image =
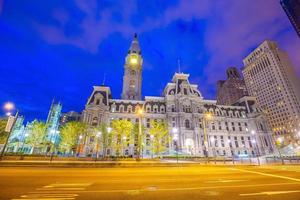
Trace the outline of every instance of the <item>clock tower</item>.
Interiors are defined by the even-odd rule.
[[[143,60],[142,59],[141,52],[139,44],[137,37],[137,34],[135,34],[132,42],[125,59],[124,71],[123,82],[122,99],[133,100],[141,100],[142,96],[141,96],[142,74],[142,64]]]

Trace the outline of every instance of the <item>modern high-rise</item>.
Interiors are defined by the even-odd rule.
[[[141,98],[142,73],[142,65],[143,61],[139,44],[136,33],[132,42],[125,59],[124,73],[123,80],[123,84],[122,99],[133,100],[140,100]]]
[[[217,104],[224,105],[232,105],[238,101],[241,97],[249,95],[246,88],[245,83],[238,70],[236,67],[231,67],[226,70],[227,78],[227,80],[219,80],[217,83]]]
[[[47,125],[47,139],[51,142],[56,144],[58,142],[59,138],[59,133],[58,128],[59,128],[61,112],[62,108],[62,104],[60,103],[55,104],[54,101],[53,101],[50,108],[47,119],[46,123]]]
[[[248,91],[251,96],[257,97],[258,106],[265,112],[269,124],[276,136],[283,135],[286,137],[286,142],[290,142],[297,138],[296,134],[300,129],[300,81],[288,57],[287,53],[279,48],[276,42],[272,41],[265,41],[260,45],[243,60],[244,64],[243,73]]]
[[[300,0],[281,0],[280,2],[289,19],[297,33],[300,38]]]

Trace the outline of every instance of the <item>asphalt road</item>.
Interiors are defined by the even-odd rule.
[[[251,167],[241,166],[237,167],[223,166],[197,166],[195,167],[175,167],[131,168],[45,168],[38,167],[14,168],[0,168],[0,199],[23,199],[57,200],[86,199],[90,200],[99,199],[139,199],[143,200],[152,199],[174,199],[178,200],[207,199],[228,199],[232,200],[239,199],[261,199],[300,200],[300,166],[273,166]]]

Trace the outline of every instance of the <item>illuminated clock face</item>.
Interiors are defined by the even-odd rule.
[[[137,57],[133,56],[131,56],[130,59],[130,63],[134,65],[138,63],[138,61]]]

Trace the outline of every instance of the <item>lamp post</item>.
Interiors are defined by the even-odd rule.
[[[258,143],[255,138],[255,136],[256,132],[253,130],[252,129],[251,133],[253,136],[252,144],[254,144],[257,150],[256,156],[257,156],[258,165],[260,165],[260,158],[259,160],[260,153],[258,145]]]
[[[154,151],[153,153],[154,149],[153,147],[155,146],[153,146],[154,140],[153,142],[154,138],[154,135],[151,134],[150,136],[151,144],[151,157],[153,160],[153,155]]]
[[[138,143],[137,148],[138,146],[137,153],[137,159],[138,161],[140,160],[141,148],[141,144],[140,146],[141,141],[139,140],[141,140],[142,130],[142,122],[143,108],[142,108],[138,110],[139,124],[138,131],[139,129],[138,138]]]
[[[214,141],[215,143],[215,138],[211,136],[210,139],[210,143],[211,145],[210,146],[212,147],[214,159],[215,161],[215,165],[216,163],[216,157],[215,150],[215,146]]]
[[[17,120],[19,114],[18,109],[13,119],[13,122],[12,123],[5,142],[0,155],[0,162],[3,159],[7,145],[12,132],[15,124]],[[5,103],[3,107],[6,112],[6,114],[9,118],[8,117],[7,125],[8,125],[10,117],[11,117],[12,112],[15,108],[15,105],[13,103],[9,102]]]
[[[102,134],[102,131],[101,133],[100,131],[96,133],[96,156],[95,161],[97,161],[99,154],[99,141]]]
[[[284,141],[285,140],[281,137],[277,139],[279,145],[278,152],[283,166],[285,163],[281,153],[280,148],[282,144]]]
[[[124,143],[126,146],[126,142],[127,138],[125,135],[122,139],[123,139],[122,143],[123,155],[124,156],[125,156],[125,152]]]
[[[84,137],[81,135],[79,135],[78,139],[77,150],[77,155],[78,157],[80,153],[80,149],[81,139]]]
[[[235,164],[234,158],[234,154],[232,148],[232,144],[230,139],[228,139],[227,142],[230,148],[230,150],[232,158],[232,163]]]
[[[178,133],[177,135],[178,129],[174,127],[172,130],[173,134],[173,138],[175,147],[176,155],[176,161],[178,164]]]
[[[109,138],[108,134],[110,134],[112,130],[112,128],[110,127],[108,127],[106,128],[107,134],[104,132],[104,135],[102,136],[103,144],[102,151],[103,149],[102,156],[104,158],[106,158],[107,150],[108,136]]]
[[[208,139],[206,129],[206,122],[207,120],[211,120],[213,116],[212,115],[211,113],[207,112],[206,112],[203,117],[202,119],[203,121],[203,125],[204,141],[204,149],[205,155],[207,159],[207,163],[209,161],[208,158]]]

